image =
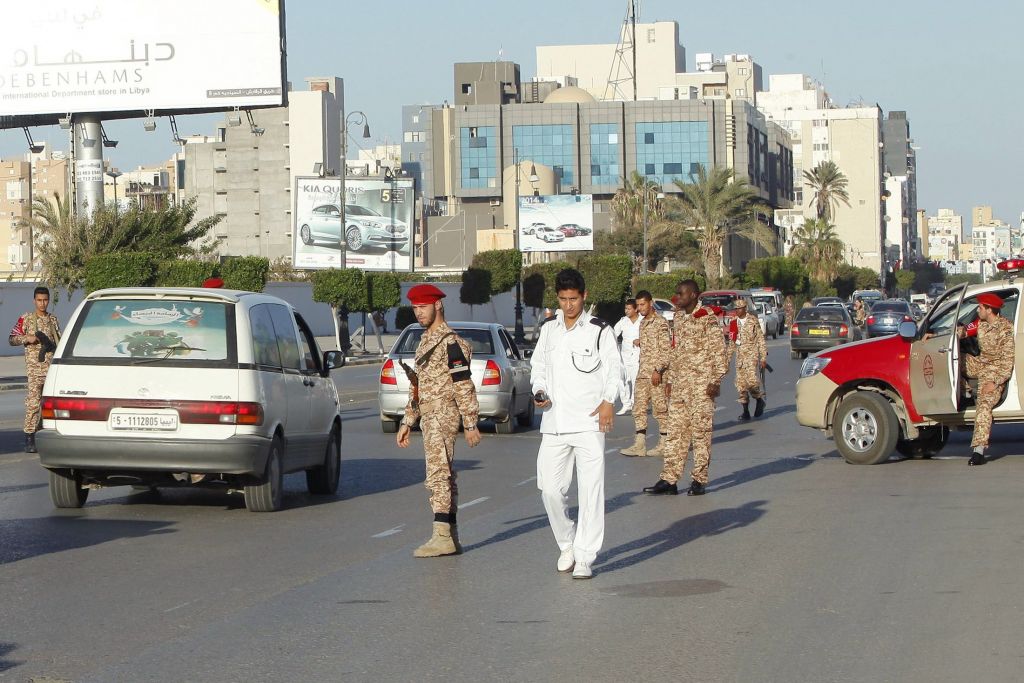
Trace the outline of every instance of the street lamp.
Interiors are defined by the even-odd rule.
[[[106,175],[113,180],[114,196],[114,204],[115,214],[117,211],[118,204],[117,191],[117,179],[124,174],[116,169],[106,172]]]
[[[347,255],[347,244],[345,232],[346,181],[347,173],[348,141],[348,128],[350,119],[354,119],[354,124],[363,126],[362,138],[366,139],[370,138],[370,130],[365,112],[360,111],[353,111],[344,118],[342,125],[340,185],[339,208],[341,263],[342,268],[346,267]]]
[[[525,334],[523,321],[522,288],[521,282],[522,276],[522,268],[517,275],[516,288],[514,341],[518,345],[525,345]],[[515,181],[515,212],[514,249],[521,254],[520,247],[520,188],[521,180],[520,163],[518,149],[514,148],[513,153],[516,170]],[[528,178],[531,184],[539,182],[535,164],[531,163],[530,174]]]

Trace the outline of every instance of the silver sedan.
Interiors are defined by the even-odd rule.
[[[529,353],[523,353],[515,344],[511,334],[500,323],[448,322],[449,326],[472,347],[471,373],[480,406],[480,417],[493,419],[497,433],[513,433],[517,426],[530,427],[534,418],[534,405],[531,392]],[[424,331],[420,325],[414,324],[405,328],[390,352],[381,370],[379,385],[379,400],[382,431],[392,433],[397,431],[409,394],[409,381],[399,361],[415,369],[415,351]]]

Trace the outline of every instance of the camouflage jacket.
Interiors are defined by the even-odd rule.
[[[737,318],[731,318],[729,325],[729,335],[730,345],[728,354],[735,353],[738,361],[751,361],[759,363],[767,359],[767,354],[765,338],[757,317],[748,314],[745,323],[741,326]]]
[[[997,384],[1004,384],[1008,382],[1012,373],[1014,365],[1014,331],[1012,323],[1000,314],[994,321],[978,323],[977,335],[980,352],[979,359],[983,365],[978,378],[980,382],[992,381]]]
[[[706,306],[695,309],[691,315],[678,310],[674,317],[675,345],[671,350],[669,368],[669,380],[674,386],[687,385],[698,387],[720,384],[728,369],[728,357],[721,325],[713,309]]]
[[[30,338],[34,339],[38,331],[46,335],[55,347],[61,336],[59,322],[54,314],[49,314],[44,317],[35,312],[29,312],[23,314],[11,330],[9,336],[9,342],[12,346],[23,345],[26,363],[29,369],[44,370],[48,368],[53,356],[53,349],[47,350],[40,344],[25,344]]]
[[[636,378],[651,378],[652,371],[664,368],[668,365],[672,342],[669,322],[659,314],[655,313],[650,317],[641,318],[639,337],[640,344],[639,369]]]
[[[414,400],[411,386],[409,400],[405,409],[405,424],[413,426],[420,417],[420,406],[439,404],[439,408],[450,409],[454,405],[461,416],[463,427],[475,427],[478,420],[479,406],[470,371],[472,350],[469,344],[453,332],[445,322],[435,329],[424,333],[417,347],[415,365],[418,377],[418,401]]]

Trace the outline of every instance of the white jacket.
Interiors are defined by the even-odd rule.
[[[572,328],[566,329],[562,312],[558,311],[555,317],[544,323],[531,361],[531,379],[533,392],[545,391],[553,405],[543,413],[540,433],[562,434],[600,430],[598,416],[592,414],[604,400],[614,404],[619,392],[621,364],[614,333],[607,323],[585,313],[580,316]]]

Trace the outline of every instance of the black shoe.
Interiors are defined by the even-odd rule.
[[[705,485],[693,480],[686,494],[689,496],[697,496],[706,494]]]
[[[984,454],[980,453],[974,452],[969,460],[968,465],[971,466],[980,466],[986,464],[986,460]]]
[[[677,495],[678,493],[677,485],[674,483],[670,483],[660,478],[655,485],[643,488],[643,492],[647,494],[656,495]]]
[[[756,406],[753,415],[756,419],[762,416],[764,411],[765,405],[765,400],[762,398],[758,398],[756,401]]]
[[[743,410],[742,414],[737,418],[743,421],[750,420],[751,416],[749,412],[749,404],[743,404]]]
[[[34,433],[29,433],[25,435],[25,444],[24,451],[27,453],[37,453],[37,449],[35,443]]]

